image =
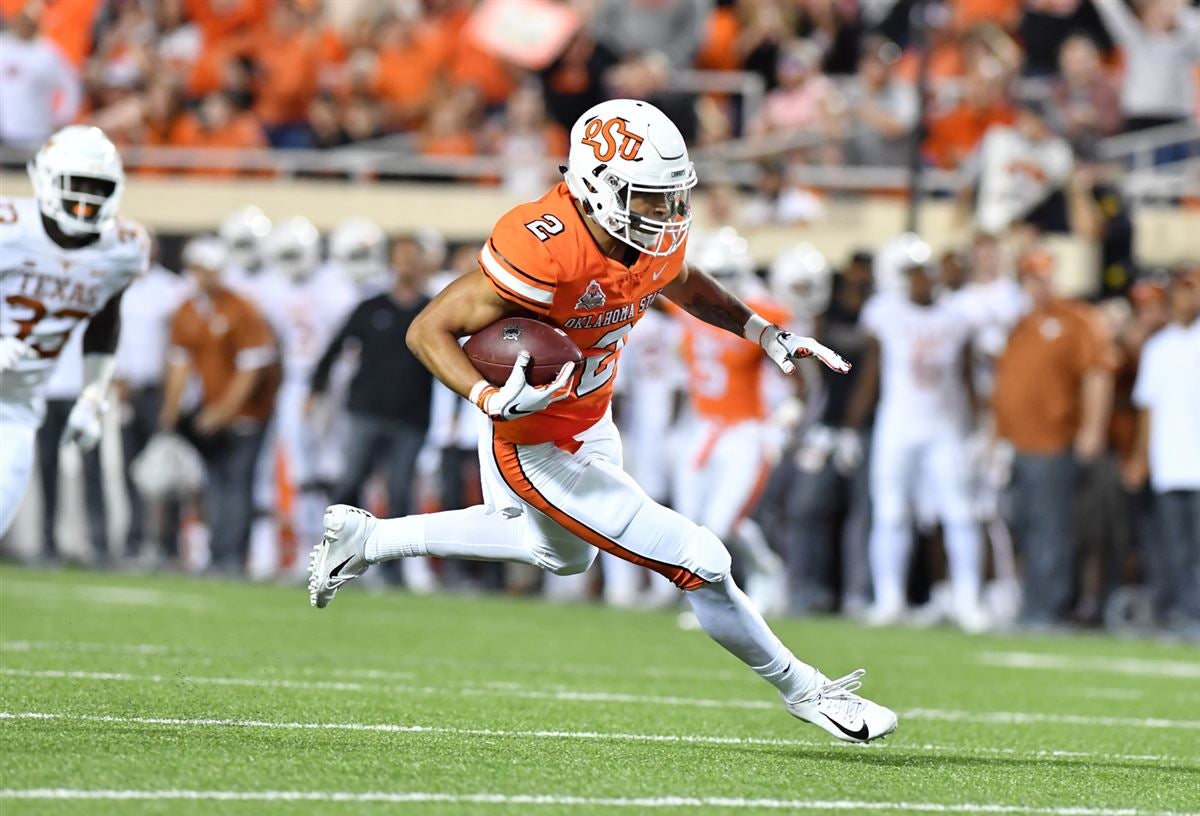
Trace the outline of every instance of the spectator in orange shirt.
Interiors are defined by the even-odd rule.
[[[186,15],[201,27],[206,48],[234,34],[240,34],[258,28],[266,22],[277,0],[185,0]]]
[[[158,146],[174,143],[173,135],[181,123],[183,111],[182,93],[176,81],[169,77],[156,77],[142,96],[142,127],[139,139],[143,145]]]
[[[696,66],[701,69],[730,71],[739,70],[742,64],[741,55],[738,48],[738,42],[742,34],[742,26],[737,9],[732,6],[715,7],[707,21],[704,37],[701,43],[700,50],[696,57]]]
[[[433,108],[420,139],[420,151],[421,155],[438,157],[473,156],[477,151],[477,145],[471,129],[471,106],[462,93],[438,101]]]
[[[997,124],[1008,125],[1016,122],[1016,113],[1006,96],[1004,80],[998,65],[985,65],[981,69],[968,75],[965,86],[965,98],[952,110],[931,120],[923,150],[927,161],[941,168],[954,169],[977,148],[987,130]]]
[[[268,28],[260,36],[253,54],[257,73],[257,96],[255,111],[272,146],[282,148],[302,146],[306,135],[305,120],[309,103],[316,93],[318,66],[317,38],[308,21],[291,5],[280,3],[273,10]]]
[[[252,114],[238,112],[226,94],[218,92],[206,97],[197,113],[188,115],[179,126],[172,129],[172,137],[176,146],[212,149],[252,149],[266,147],[266,141],[262,129]],[[236,166],[232,165],[202,170],[206,175],[234,175],[237,171]]]
[[[382,99],[390,125],[402,129],[412,129],[423,119],[438,88],[440,75],[443,71],[444,62],[433,32],[418,21],[396,14],[385,22],[380,33],[372,92]]]

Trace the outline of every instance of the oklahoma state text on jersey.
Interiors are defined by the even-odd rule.
[[[687,379],[692,407],[698,416],[725,424],[764,419],[768,413],[763,401],[762,372],[766,358],[757,344],[706,323],[679,309],[671,309],[680,320],[684,331],[682,351],[689,370]],[[787,325],[791,315],[781,306],[765,299],[751,297],[745,301],[754,311],[778,325]]]
[[[479,261],[484,274],[499,294],[565,331],[584,353],[573,394],[533,416],[496,424],[496,436],[517,444],[536,444],[564,440],[582,432],[603,417],[610,404],[619,355],[633,326],[662,290],[682,269],[685,245],[666,258],[640,254],[631,268],[603,254],[588,230],[563,182],[540,199],[517,207],[501,218],[481,251]]]

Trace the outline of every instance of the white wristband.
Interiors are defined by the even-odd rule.
[[[764,318],[756,313],[753,313],[746,323],[743,329],[743,336],[747,339],[760,345],[765,332],[772,324]]]
[[[493,387],[484,379],[480,379],[472,388],[468,397],[471,403],[482,409],[483,407],[480,403],[481,396],[487,389]]]

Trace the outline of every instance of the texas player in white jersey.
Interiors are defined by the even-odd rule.
[[[873,507],[870,555],[875,604],[868,613],[869,622],[881,624],[896,622],[904,612],[914,510],[918,490],[924,487],[943,528],[949,566],[955,617],[963,628],[976,631],[986,624],[980,604],[982,569],[981,535],[969,501],[966,445],[971,409],[966,353],[971,327],[958,310],[944,301],[937,301],[929,247],[918,239],[906,242],[905,257],[898,264],[892,290],[873,296],[864,307],[861,319],[864,328],[879,344],[881,365],[880,395],[871,454],[870,482]]]
[[[264,273],[266,269],[265,258],[266,242],[272,230],[272,223],[262,210],[255,206],[246,206],[238,209],[228,215],[219,227],[218,234],[228,253],[230,263],[223,275],[225,284],[236,293],[248,299],[261,311],[268,294],[262,289],[268,282],[268,277]]]
[[[297,216],[278,223],[265,243],[266,270],[258,274],[257,290],[262,299],[261,308],[277,338],[281,354],[283,374],[272,424],[272,439],[265,448],[271,464],[284,466],[283,472],[268,468],[265,473],[273,475],[268,485],[259,485],[260,492],[269,487],[285,487],[285,494],[275,496],[277,509],[283,509],[298,540],[317,535],[324,503],[318,487],[320,474],[318,436],[306,409],[311,376],[327,345],[357,301],[355,288],[337,270],[320,267],[319,233],[307,218]]]
[[[87,450],[98,444],[119,330],[120,295],[133,279],[149,267],[149,240],[142,226],[116,216],[125,177],[117,149],[97,127],[69,126],[52,135],[28,167],[36,198],[0,198],[0,536],[8,530],[21,502],[33,467],[35,434],[43,419],[45,384],[70,333],[80,322],[89,321],[83,338],[84,387],[69,416],[63,439]]]
[[[687,369],[688,409],[673,475],[677,509],[729,543],[746,571],[746,594],[765,615],[782,614],[786,605],[786,577],[783,562],[770,548],[758,524],[750,517],[766,484],[769,469],[766,385],[771,374],[757,345],[715,327],[679,309],[674,309],[682,331],[682,352]],[[694,236],[688,246],[688,264],[707,273],[764,317],[779,325],[789,325],[791,314],[770,298],[755,278],[747,241],[729,226],[710,235]]]

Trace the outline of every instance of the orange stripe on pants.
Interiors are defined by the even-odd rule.
[[[608,552],[622,559],[659,573],[683,590],[695,590],[706,583],[704,579],[683,567],[669,564],[645,557],[627,549],[573,517],[551,503],[528,478],[521,465],[516,446],[512,443],[493,437],[493,453],[501,476],[509,487],[525,502],[541,512],[572,534],[603,551]]]

